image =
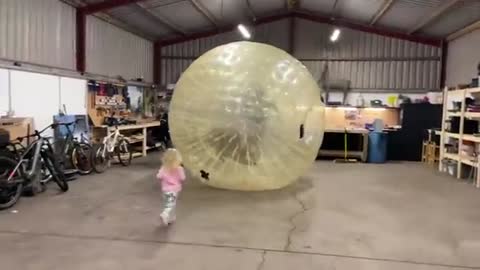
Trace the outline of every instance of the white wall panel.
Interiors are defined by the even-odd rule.
[[[352,105],[356,105],[359,98],[362,97],[366,104],[369,104],[373,100],[381,100],[383,104],[388,104],[388,98],[392,96],[397,96],[397,94],[387,93],[362,93],[354,92],[348,94],[346,99],[346,103]],[[333,92],[329,94],[329,102],[343,102],[343,93],[337,92]],[[423,94],[415,94],[410,93],[401,95],[408,97],[413,101],[417,99],[422,99],[427,95]]]
[[[53,119],[53,115],[58,114],[59,94],[59,80],[57,76],[11,70],[11,91],[12,109],[17,117],[34,117],[34,125],[36,129],[41,129],[52,123]],[[50,129],[46,134],[50,136],[54,133]]]
[[[75,39],[75,9],[72,7],[57,0],[0,0],[0,58],[22,61],[62,68],[75,69],[75,54],[74,49]]]
[[[59,99],[60,107],[63,111],[65,105],[67,115],[68,114],[83,115],[87,115],[87,84],[86,80],[71,78],[60,77],[60,92]]]
[[[9,77],[8,73],[9,71],[5,69],[0,69],[0,116],[6,114],[9,109]]]
[[[480,29],[454,40],[448,43],[448,52],[446,70],[446,86],[455,86],[460,83],[469,83],[473,77],[475,77],[478,72],[477,67],[480,61]]]
[[[149,41],[134,35],[104,21],[92,16],[87,16],[86,56],[86,68],[88,72],[104,75],[115,76],[119,75],[128,80],[140,77],[143,77],[146,82],[153,82],[153,44]]]

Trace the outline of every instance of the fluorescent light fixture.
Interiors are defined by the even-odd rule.
[[[330,38],[331,41],[333,42],[337,41],[338,37],[339,39],[340,34],[340,30],[338,29],[334,29],[334,30],[331,35]]]
[[[247,28],[242,24],[239,24],[237,27],[240,32],[245,39],[250,39],[251,37],[251,35]]]

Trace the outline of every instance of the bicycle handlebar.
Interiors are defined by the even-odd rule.
[[[57,126],[69,126],[77,123],[80,122],[80,119],[76,119],[75,121],[67,123],[56,123]]]
[[[59,125],[55,123],[52,123],[52,124],[46,127],[40,131],[36,130],[35,129],[34,134],[30,134],[25,136],[17,137],[16,139],[21,142],[25,139],[31,137],[41,137],[40,135],[46,131],[47,129],[51,128],[55,128]]]

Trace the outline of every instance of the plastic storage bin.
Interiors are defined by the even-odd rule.
[[[387,159],[387,133],[381,132],[377,132],[373,131],[369,133],[368,156],[368,163],[385,163]]]

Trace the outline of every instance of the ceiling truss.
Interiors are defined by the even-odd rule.
[[[146,3],[139,2],[135,4],[137,5],[144,10],[146,14],[152,18],[160,24],[167,27],[168,28],[172,31],[177,34],[183,35],[187,35],[188,33],[180,27],[179,26],[160,16],[154,12],[149,7],[144,4]]]
[[[373,25],[382,18],[384,14],[388,11],[394,2],[394,0],[384,0],[383,4],[382,5],[372,18],[370,22],[370,25]]]
[[[220,25],[218,21],[215,17],[200,1],[196,0],[190,0],[190,3],[194,6],[196,10],[202,14],[206,19],[210,21],[210,23],[216,27],[219,27]]]
[[[386,13],[394,4],[396,0],[384,0],[381,6],[372,17],[368,25],[363,25],[354,23],[347,20],[341,20],[341,24],[360,28],[364,31],[371,31],[379,34],[396,35],[400,38],[406,38],[416,40],[423,41],[427,40],[427,43],[434,39],[419,37],[414,34],[426,26],[439,18],[461,0],[448,0],[417,24],[405,33],[392,32],[384,29],[379,29],[374,26]],[[100,3],[85,5],[77,8],[84,14],[91,14],[101,12],[105,12],[110,9],[126,5],[134,4],[141,8],[149,16],[160,24],[165,26],[175,34],[186,37],[198,36],[198,34],[189,33],[184,29],[174,23],[152,11],[151,7],[145,4],[143,0],[108,0]],[[300,11],[300,0],[285,0],[285,6],[290,17],[309,17],[322,18],[316,21],[323,21],[333,24],[340,21],[309,13],[310,12]],[[224,28],[216,17],[204,6],[200,0],[183,0],[190,2],[192,6],[208,20],[215,28],[212,32],[217,32]],[[253,22],[257,21],[262,18],[256,15],[252,7],[250,0],[245,0],[248,13]],[[114,19],[110,16],[106,15],[108,19]],[[140,36],[146,36],[144,32]],[[125,23],[121,26],[126,27]],[[336,0],[334,6],[338,3]]]
[[[424,27],[426,26],[437,19],[442,15],[445,13],[455,5],[461,1],[459,0],[448,0],[450,1],[446,1],[435,10],[428,16],[427,16],[417,24],[411,29],[408,32],[408,34],[412,34],[420,30]]]

